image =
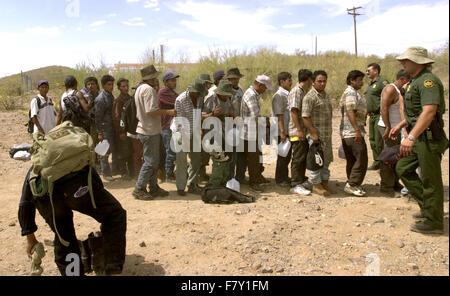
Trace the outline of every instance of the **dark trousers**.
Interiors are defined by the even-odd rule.
[[[380,188],[384,190],[394,190],[395,187],[399,187],[399,178],[395,171],[395,165],[387,165],[381,162],[380,163],[380,169],[381,183]],[[401,144],[401,139],[400,134],[395,141],[389,138],[383,141],[384,147],[390,147]],[[386,128],[379,126],[379,131],[381,135],[384,135]]]
[[[275,176],[275,179],[276,183],[280,183],[284,182],[289,181],[289,171],[288,167],[291,160],[292,150],[292,146],[289,150],[288,154],[286,157],[282,157],[278,154],[277,160]],[[282,142],[279,138],[278,143]]]
[[[247,162],[249,175],[249,183],[250,185],[255,184],[260,180],[262,169],[261,171],[262,165],[261,167],[260,159],[261,153],[259,149],[257,141],[251,142],[244,140],[244,151]],[[249,151],[249,148],[253,150]]]
[[[131,140],[132,147],[133,151],[132,157],[135,176],[138,176],[140,172],[141,168],[143,164],[143,146],[139,139],[130,138]]]
[[[133,164],[132,152],[133,152],[131,141],[131,139],[127,137],[124,141],[120,139],[120,135],[116,132],[115,140],[116,154],[115,152],[116,169],[117,173],[123,175],[127,174],[133,176],[135,172]],[[113,156],[113,172],[114,170],[114,154]]]
[[[367,147],[363,138],[361,142],[355,142],[355,138],[347,138],[342,140],[342,142],[347,163],[346,164],[346,168],[347,182],[352,186],[359,186],[362,184],[366,174],[368,166],[368,156]]]
[[[121,272],[125,260],[126,236],[126,212],[121,205],[108,191],[104,189],[102,182],[95,170],[92,171],[93,191],[96,209],[93,208],[89,192],[80,197],[74,197],[74,193],[78,191],[80,187],[87,186],[88,178],[88,172],[86,171],[77,175],[70,179],[55,184],[53,195],[53,205],[55,213],[56,228],[63,239],[69,242],[69,246],[64,246],[60,241],[55,231],[51,204],[48,196],[34,200],[37,209],[55,234],[54,247],[55,262],[61,274],[66,276],[66,268],[69,263],[65,261],[67,254],[74,253],[81,257],[80,251],[75,231],[73,219],[73,211],[80,212],[93,218],[101,224],[101,230],[104,239],[105,271],[106,274],[116,274]],[[80,273],[83,274],[83,267],[80,259]],[[32,195],[28,185],[28,194]]]
[[[380,132],[378,128],[378,123],[380,118],[380,114],[376,114],[369,117],[369,140],[372,151],[374,164],[378,166],[380,162],[377,160],[379,155],[383,149],[383,143],[382,134],[380,134]]]
[[[291,164],[291,186],[295,186],[300,185],[307,181],[306,172],[306,162],[307,156],[309,149],[309,145],[307,140],[303,141],[295,141],[291,142],[292,161]]]
[[[116,162],[116,155],[117,157],[115,146],[115,141],[114,132],[110,131],[111,132],[105,132],[103,133],[104,139],[106,139],[107,140],[109,144],[109,148],[107,152],[104,156],[100,156],[99,159],[100,157],[101,172],[103,176],[112,176],[111,168],[109,162],[109,155],[113,153],[112,160],[114,165]]]

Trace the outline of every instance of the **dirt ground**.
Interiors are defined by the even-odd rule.
[[[131,194],[135,182],[118,180],[105,183],[106,188],[118,199],[127,211],[127,242],[124,275],[341,275],[365,275],[370,267],[379,261],[380,275],[449,275],[449,235],[448,226],[449,166],[448,149],[442,162],[445,191],[445,234],[441,236],[429,236],[411,232],[408,226],[415,221],[410,215],[418,210],[417,204],[405,197],[392,199],[379,196],[378,185],[380,178],[377,171],[368,171],[365,181],[368,196],[363,198],[351,197],[343,192],[345,181],[345,161],[337,157],[337,150],[340,142],[338,132],[339,118],[334,117],[334,143],[335,160],[331,166],[331,180],[340,193],[329,198],[316,196],[300,197],[276,186],[274,181],[275,163],[266,165],[264,176],[272,181],[265,193],[257,195],[257,202],[250,204],[212,205],[202,203],[200,196],[188,195],[184,197],[177,196],[175,184],[162,183],[161,187],[169,191],[171,196],[150,201],[135,200]],[[25,253],[25,238],[21,236],[17,213],[23,179],[31,162],[16,161],[10,158],[8,153],[13,144],[32,143],[24,125],[28,116],[15,112],[0,112],[0,194],[2,202],[0,209],[0,275],[27,275],[31,264]],[[74,219],[78,238],[85,239],[90,232],[99,230],[99,224],[91,218],[75,213]],[[44,275],[58,275],[51,246],[46,245],[46,255],[43,261]],[[38,213],[35,219],[39,228],[36,234],[39,241],[53,240],[54,236]],[[242,185],[244,193],[249,191],[247,186]],[[445,127],[448,133],[448,115]],[[372,158],[369,150],[370,163]]]

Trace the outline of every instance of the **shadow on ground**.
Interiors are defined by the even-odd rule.
[[[127,255],[125,261],[122,274],[124,276],[162,276],[166,274],[166,272],[162,266],[157,264],[145,262],[145,258],[143,256],[136,254]]]

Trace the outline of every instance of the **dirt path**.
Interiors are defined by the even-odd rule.
[[[147,202],[135,200],[131,195],[134,183],[123,181],[105,182],[106,186],[127,210],[128,218],[126,261],[124,269],[124,275],[364,275],[369,264],[365,257],[372,253],[380,260],[380,275],[449,275],[448,198],[449,194],[448,150],[443,157],[443,179],[445,186],[445,236],[427,236],[409,231],[409,226],[413,221],[411,214],[418,210],[418,206],[406,198],[390,199],[378,196],[379,172],[368,171],[365,182],[369,197],[362,198],[349,197],[344,194],[343,187],[345,180],[345,161],[337,157],[339,119],[335,118],[334,144],[335,160],[331,166],[331,179],[341,193],[331,198],[322,198],[315,195],[301,198],[275,186],[274,179],[275,164],[266,165],[265,175],[272,182],[253,204],[212,205],[204,204],[198,196],[178,197],[174,184],[164,183],[160,187],[170,191],[170,197]],[[25,275],[29,269],[29,262],[25,252],[25,239],[21,237],[17,214],[22,182],[31,162],[21,162],[10,159],[8,152],[13,145],[31,141],[23,125],[27,117],[16,112],[1,112],[0,117],[0,129],[3,136],[0,140],[0,194],[3,203],[0,209],[0,275]],[[100,229],[97,222],[85,216],[76,213],[74,218],[78,237],[83,240],[90,232]],[[51,246],[46,246],[47,256],[43,259],[44,275],[58,275]],[[53,239],[53,233],[38,214],[36,220],[39,229],[36,235],[40,241]]]

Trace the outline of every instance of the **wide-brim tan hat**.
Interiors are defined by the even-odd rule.
[[[215,93],[219,95],[231,97],[237,92],[232,88],[232,83],[227,80],[221,80],[218,87],[214,90]]]
[[[420,64],[429,64],[434,63],[434,60],[428,57],[428,50],[422,47],[409,47],[403,54],[395,58],[398,60],[410,60],[415,63]]]
[[[245,76],[241,74],[238,68],[231,68],[230,70],[229,68],[225,77],[225,79],[234,78],[241,78]]]
[[[157,71],[153,64],[140,70],[142,78],[143,81],[151,79],[156,78],[162,73],[158,71]]]

